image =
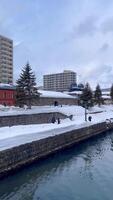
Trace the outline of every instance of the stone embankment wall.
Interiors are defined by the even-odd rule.
[[[58,118],[63,119],[67,118],[67,116],[63,114],[56,112],[52,112],[54,113],[48,113],[32,114],[21,115],[5,116],[0,116],[0,127],[9,126],[20,125],[35,124],[50,123],[51,123],[51,120],[53,116],[57,119]]]
[[[110,127],[107,127],[106,123],[101,123],[99,124],[91,125],[91,126],[75,130],[65,133],[47,138],[36,141],[16,147],[6,150],[0,152],[0,177],[1,177],[12,171],[17,170],[22,167],[33,162],[49,155],[55,152],[68,147],[77,143],[84,140],[99,134],[105,132],[105,131],[113,128],[113,124],[109,125],[108,126]]]

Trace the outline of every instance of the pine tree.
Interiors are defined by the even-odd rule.
[[[86,83],[85,87],[84,88],[80,97],[81,105],[84,107],[89,108],[87,107],[92,107],[93,105],[93,93],[90,87],[89,83]]]
[[[97,103],[99,107],[101,105],[103,101],[102,98],[102,94],[101,89],[99,83],[96,87],[96,89],[94,94],[94,98],[96,105]]]
[[[18,79],[16,83],[17,83],[17,100],[20,105],[22,105],[27,104],[29,109],[30,107],[31,109],[31,104],[33,103],[31,103],[35,97],[38,97],[38,93],[36,87],[35,88],[36,84],[36,80],[35,75],[32,71],[31,67],[30,66],[28,62],[25,67],[22,69],[22,73],[20,74],[20,78]]]
[[[110,94],[112,102],[113,104],[113,83],[110,90]]]

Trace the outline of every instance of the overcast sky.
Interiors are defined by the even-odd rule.
[[[36,74],[38,83],[40,86],[42,79],[42,75],[48,73],[61,72],[65,69],[73,70],[77,72],[79,82],[85,82],[89,81],[93,86],[99,83],[105,88],[113,83],[113,0],[9,0],[0,0],[0,34],[12,38],[14,41],[14,79],[18,77],[22,67],[23,67],[28,60]]]

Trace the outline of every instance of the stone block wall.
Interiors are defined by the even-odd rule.
[[[101,123],[99,124],[91,125],[91,126],[83,128],[69,132],[54,136],[43,139],[26,144],[6,150],[0,152],[0,177],[1,177],[12,171],[16,170],[23,167],[24,166],[40,159],[41,158],[45,157],[62,149],[66,148],[79,142],[94,136],[101,133],[105,132],[107,130],[106,123]],[[109,127],[109,129],[113,128],[113,125]]]

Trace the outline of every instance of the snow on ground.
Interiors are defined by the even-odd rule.
[[[93,107],[89,109],[89,112],[100,112],[113,111],[113,105],[101,105],[100,107],[96,106]]]
[[[30,114],[42,113],[55,112],[60,112],[69,116],[70,114],[79,116],[82,114],[84,114],[84,108],[80,106],[72,105],[73,106],[63,105],[62,107],[60,106],[56,107],[52,106],[33,106],[31,110],[12,106],[13,107],[5,107],[2,105],[0,105],[0,116],[9,116],[13,115]],[[98,112],[113,111],[113,105],[102,105],[101,107],[95,106],[92,108],[90,108],[88,112],[90,113],[94,112]]]
[[[78,128],[88,126],[90,123],[82,121],[80,125],[75,124],[75,122],[68,119],[61,121],[61,124],[53,124],[29,125],[24,125],[9,127],[0,128],[0,151],[5,149],[9,148],[34,141],[49,137],[64,133],[65,132],[66,132],[77,129]]]
[[[34,114],[55,112],[60,112],[64,114],[69,115],[76,113],[78,115],[79,115],[84,112],[84,108],[83,108],[80,106],[69,106],[63,105],[65,106],[60,107],[62,106],[54,107],[56,106],[33,106],[31,110],[27,109],[20,108],[16,107],[5,107],[1,106],[0,109],[0,116],[9,116],[14,115],[29,114]]]
[[[113,118],[113,105],[109,105],[111,106],[104,106],[98,107],[96,106],[88,111],[88,116],[92,116],[92,122],[85,122],[85,117],[84,113],[85,109],[79,106],[73,106],[53,107],[48,106],[42,107],[35,107],[30,111],[26,110],[28,111],[20,110],[24,113],[27,112],[30,114],[29,112],[35,113],[38,112],[38,113],[47,111],[49,112],[58,111],[63,113],[67,115],[73,115],[73,119],[72,121],[69,119],[61,120],[61,124],[56,124],[58,123],[52,124],[48,124],[28,125],[23,125],[10,127],[6,127],[0,128],[0,150],[2,150],[30,142],[44,138],[52,136],[76,129],[87,126],[97,123],[105,121],[107,119]],[[19,111],[14,109],[17,109],[15,108],[11,110],[15,113],[21,112]],[[99,112],[97,111],[101,111],[101,113],[95,114],[92,112]],[[12,111],[1,111],[7,113]]]

